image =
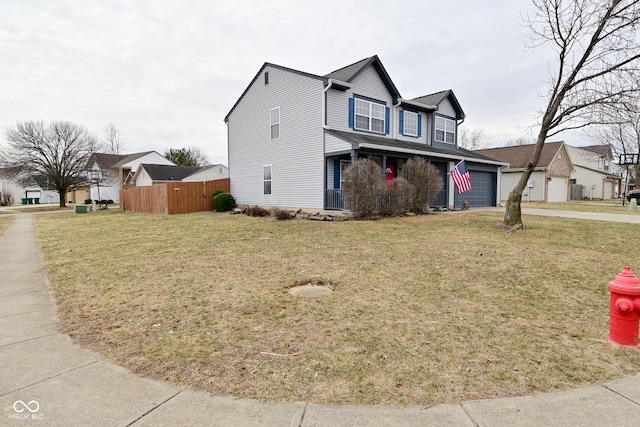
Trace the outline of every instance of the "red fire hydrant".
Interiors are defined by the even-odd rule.
[[[637,276],[633,273],[630,267],[626,266],[617,276],[613,281],[609,282],[608,287],[611,293],[610,304],[610,332],[609,339],[613,342],[623,346],[628,346],[639,347],[638,338],[640,319],[640,281]]]

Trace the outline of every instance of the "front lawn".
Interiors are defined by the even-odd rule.
[[[217,213],[162,216],[126,213],[114,210],[85,215],[37,215],[36,222],[49,276],[58,304],[61,328],[79,343],[140,374],[223,394],[273,401],[303,401],[350,404],[426,404],[542,392],[598,383],[640,371],[640,351],[616,347],[608,341],[608,284],[627,263],[638,272],[637,252],[619,237],[635,234],[638,225],[524,216],[526,231],[508,234],[498,227],[503,213],[486,211],[447,213],[372,221],[320,222],[304,220],[283,221]],[[335,292],[317,299],[289,294],[289,287],[309,282],[329,284]]]

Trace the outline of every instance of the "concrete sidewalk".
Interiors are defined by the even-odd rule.
[[[15,220],[0,240],[0,425],[89,426],[399,426],[640,426],[640,375],[596,386],[533,396],[462,402],[458,404],[400,408],[384,406],[343,406],[321,405],[306,402],[265,404],[257,401],[215,396],[171,386],[160,382],[142,378],[79,347],[57,329],[56,311],[41,260],[31,214],[16,214]]]

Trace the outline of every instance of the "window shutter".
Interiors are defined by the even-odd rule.
[[[421,114],[418,113],[417,134],[418,137],[421,137],[421,130],[422,118]]]
[[[334,160],[334,189],[339,189],[340,187],[340,172],[341,174],[340,167],[340,161],[338,160]]]
[[[404,112],[405,111],[401,110],[399,112],[399,130],[400,134],[404,135],[403,131],[404,127]]]
[[[391,108],[387,107],[385,109],[385,134],[389,134],[390,122],[389,124],[390,114],[390,109]]]
[[[349,115],[348,120],[349,126],[350,128],[354,128],[354,100],[353,98],[349,98]]]

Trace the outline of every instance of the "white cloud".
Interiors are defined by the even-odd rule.
[[[4,129],[19,120],[71,120],[99,133],[107,122],[114,122],[124,133],[129,151],[153,149],[162,152],[169,147],[198,146],[216,163],[226,163],[226,128],[223,119],[263,63],[270,62],[316,74],[324,74],[377,53],[403,96],[408,98],[453,88],[468,116],[465,125],[485,129],[488,134],[521,136],[521,127],[535,123],[536,93],[546,78],[548,57],[542,52],[524,51],[526,33],[520,17],[528,5],[524,0],[506,2],[497,6],[494,1],[468,0],[452,3],[417,1],[259,1],[63,1],[31,2],[22,0],[3,5],[0,21],[0,128]]]

